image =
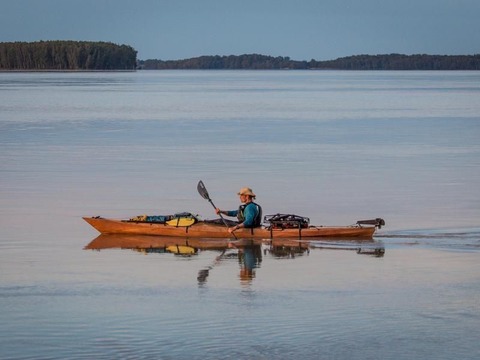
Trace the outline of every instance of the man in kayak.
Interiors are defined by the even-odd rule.
[[[239,191],[238,195],[242,204],[237,210],[225,211],[218,208],[215,209],[217,214],[223,214],[227,216],[233,217],[237,217],[239,223],[233,227],[229,227],[228,231],[231,233],[238,229],[245,228],[252,228],[261,226],[262,216],[262,210],[260,206],[253,201],[256,197],[251,188],[245,187]]]

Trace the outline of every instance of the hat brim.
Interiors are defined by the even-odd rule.
[[[241,195],[246,195],[254,197],[255,197],[257,196],[253,193],[239,193],[241,192],[238,193],[236,194],[240,196]]]

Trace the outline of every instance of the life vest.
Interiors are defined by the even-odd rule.
[[[254,218],[253,223],[253,225],[247,227],[257,227],[261,226],[262,216],[262,210],[261,206],[253,202],[249,202],[251,203],[240,205],[239,210],[238,208],[238,213],[237,217],[239,222],[242,223],[246,220],[244,214],[245,208],[251,204],[253,204],[257,209],[257,213]]]

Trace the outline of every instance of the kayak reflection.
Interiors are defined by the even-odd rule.
[[[235,240],[231,239],[207,238],[189,238],[162,236],[158,236],[127,234],[101,234],[84,247],[85,250],[124,249],[142,250],[146,252],[170,252],[180,254],[184,253],[189,254],[196,253],[200,250],[213,250],[240,249],[250,246],[258,245],[265,247],[264,254],[269,253],[276,257],[294,257],[306,253],[308,255],[311,249],[345,250],[355,250],[359,253],[364,254],[377,255],[384,254],[383,243],[374,240],[364,241],[366,240],[357,241],[350,239],[340,239],[336,238],[328,239],[323,238],[321,239],[295,240],[291,239],[268,239],[264,240],[256,239],[239,239]]]
[[[125,249],[137,250],[148,253],[151,252],[169,252],[180,255],[194,255],[200,250],[222,250],[228,247],[229,239],[196,239],[173,237],[138,235],[113,235],[101,234],[84,247],[85,250]]]
[[[296,258],[294,257],[310,253],[310,241],[284,240],[280,241],[276,239],[269,242],[269,246],[265,248],[265,253],[269,253],[273,256],[277,258]]]
[[[269,255],[278,259],[292,259],[309,254],[312,249],[337,250],[352,250],[360,254],[382,257],[386,253],[383,245],[373,240],[369,242],[356,242],[349,240],[344,241],[335,239],[335,241],[315,240],[271,239],[266,240],[250,239],[220,239],[165,237],[164,236],[101,234],[84,247],[85,250],[128,249],[144,253],[169,253],[176,256],[187,257],[197,256],[200,251],[216,251],[220,253],[212,259],[212,263],[198,272],[197,279],[199,286],[205,285],[211,270],[222,262],[232,259],[238,261],[240,269],[239,278],[242,284],[250,284],[256,275],[256,271],[260,266],[263,260],[263,256]]]

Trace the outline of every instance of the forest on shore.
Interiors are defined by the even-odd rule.
[[[127,45],[117,45],[112,43],[106,42],[68,41],[40,41],[38,42],[8,42],[0,43],[0,70],[37,70],[35,71],[48,70],[76,71],[83,70],[136,70],[137,52],[133,48]]]
[[[261,70],[295,69],[312,70],[322,69],[327,70],[480,70],[480,55],[407,55],[397,54],[375,55],[361,55],[345,57],[327,61],[298,61],[292,60],[288,57],[275,57],[256,54],[246,54],[238,56],[204,56],[181,60],[170,60],[166,61],[153,59],[138,62],[138,68],[148,70],[179,69],[231,69],[246,70],[250,69]]]
[[[278,70],[282,69],[299,70],[480,70],[480,54],[472,55],[431,55],[423,54],[411,55],[395,54],[373,55],[358,55],[323,61],[312,60],[308,61],[299,61],[281,56],[274,57],[260,54],[251,54],[220,56],[203,56],[179,60],[161,60],[157,59],[137,60],[137,50],[127,45],[119,45],[107,42],[69,41],[40,41],[36,42],[6,42],[0,43],[0,71],[94,71],[117,70],[156,70],[179,69],[218,70]]]

